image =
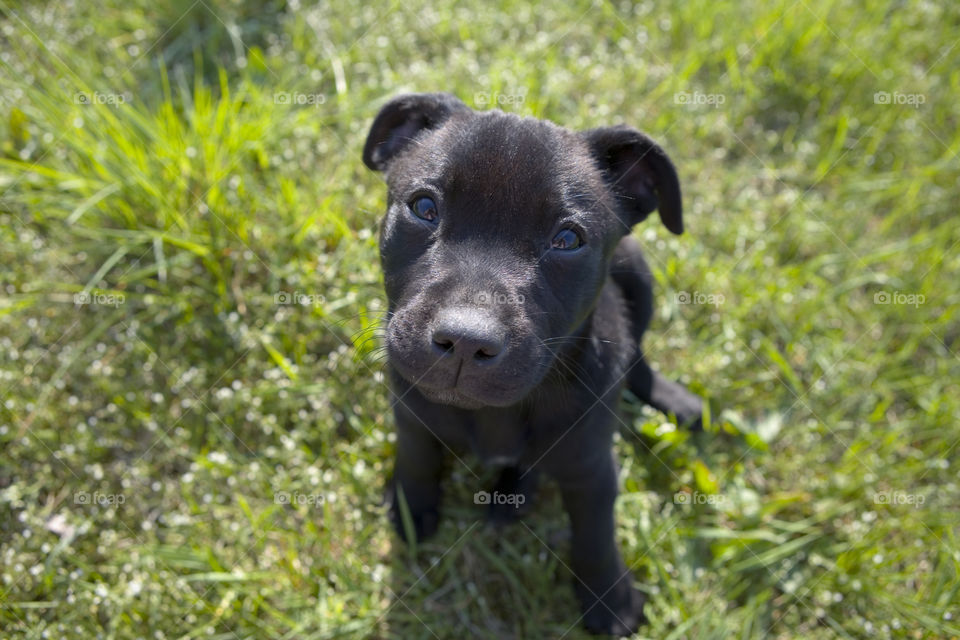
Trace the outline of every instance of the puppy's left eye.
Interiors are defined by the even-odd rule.
[[[581,237],[574,229],[566,228],[558,232],[552,241],[551,248],[557,250],[572,250],[577,249],[582,246],[583,242]]]
[[[438,214],[437,206],[431,197],[422,196],[413,200],[409,206],[414,215],[419,218],[428,222],[436,222]]]

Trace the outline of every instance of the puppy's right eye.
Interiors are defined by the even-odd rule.
[[[555,250],[566,251],[572,251],[578,249],[583,245],[583,241],[580,235],[574,229],[568,228],[564,228],[558,232],[552,241],[551,248]]]
[[[409,205],[411,212],[417,217],[428,222],[434,223],[437,219],[438,215],[437,207],[433,199],[424,195],[413,200]]]

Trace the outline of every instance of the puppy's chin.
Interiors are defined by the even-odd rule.
[[[504,393],[493,390],[481,392],[457,387],[440,389],[427,386],[420,384],[413,384],[414,388],[430,402],[447,405],[466,410],[475,410],[487,407],[509,407],[517,404],[525,398],[527,393],[516,393],[516,389],[511,393]]]
[[[418,386],[414,387],[428,400],[434,403],[447,405],[466,410],[476,410],[490,405],[478,399],[473,398],[453,389],[435,390]]]
[[[508,407],[518,404],[529,394],[525,390],[517,394],[518,389],[512,389],[508,392],[496,390],[476,390],[468,388],[454,387],[440,388],[428,385],[418,379],[422,376],[410,375],[401,367],[393,366],[396,372],[428,401],[467,410],[475,410],[487,407]]]

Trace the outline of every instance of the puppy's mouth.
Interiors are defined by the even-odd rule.
[[[442,389],[435,389],[421,385],[413,385],[425,398],[434,403],[448,405],[458,408],[468,410],[475,410],[491,405],[487,402],[482,401],[454,388]]]
[[[462,372],[444,371],[442,366],[429,367],[425,372],[412,370],[401,358],[392,358],[391,362],[397,373],[430,402],[447,405],[468,410],[474,410],[486,407],[505,407],[514,405],[527,394],[517,387],[506,388],[485,381],[474,376],[463,376]]]

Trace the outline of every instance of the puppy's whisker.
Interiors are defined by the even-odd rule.
[[[541,341],[545,345],[549,344],[564,343],[571,343],[578,340],[583,340],[603,344],[620,344],[619,342],[610,340],[579,336],[557,336],[559,337],[548,338]]]
[[[373,321],[372,324],[378,323],[388,316],[388,312],[378,310],[374,311],[369,311],[343,315],[338,314],[328,318],[327,322],[332,326],[340,328],[353,321]]]

